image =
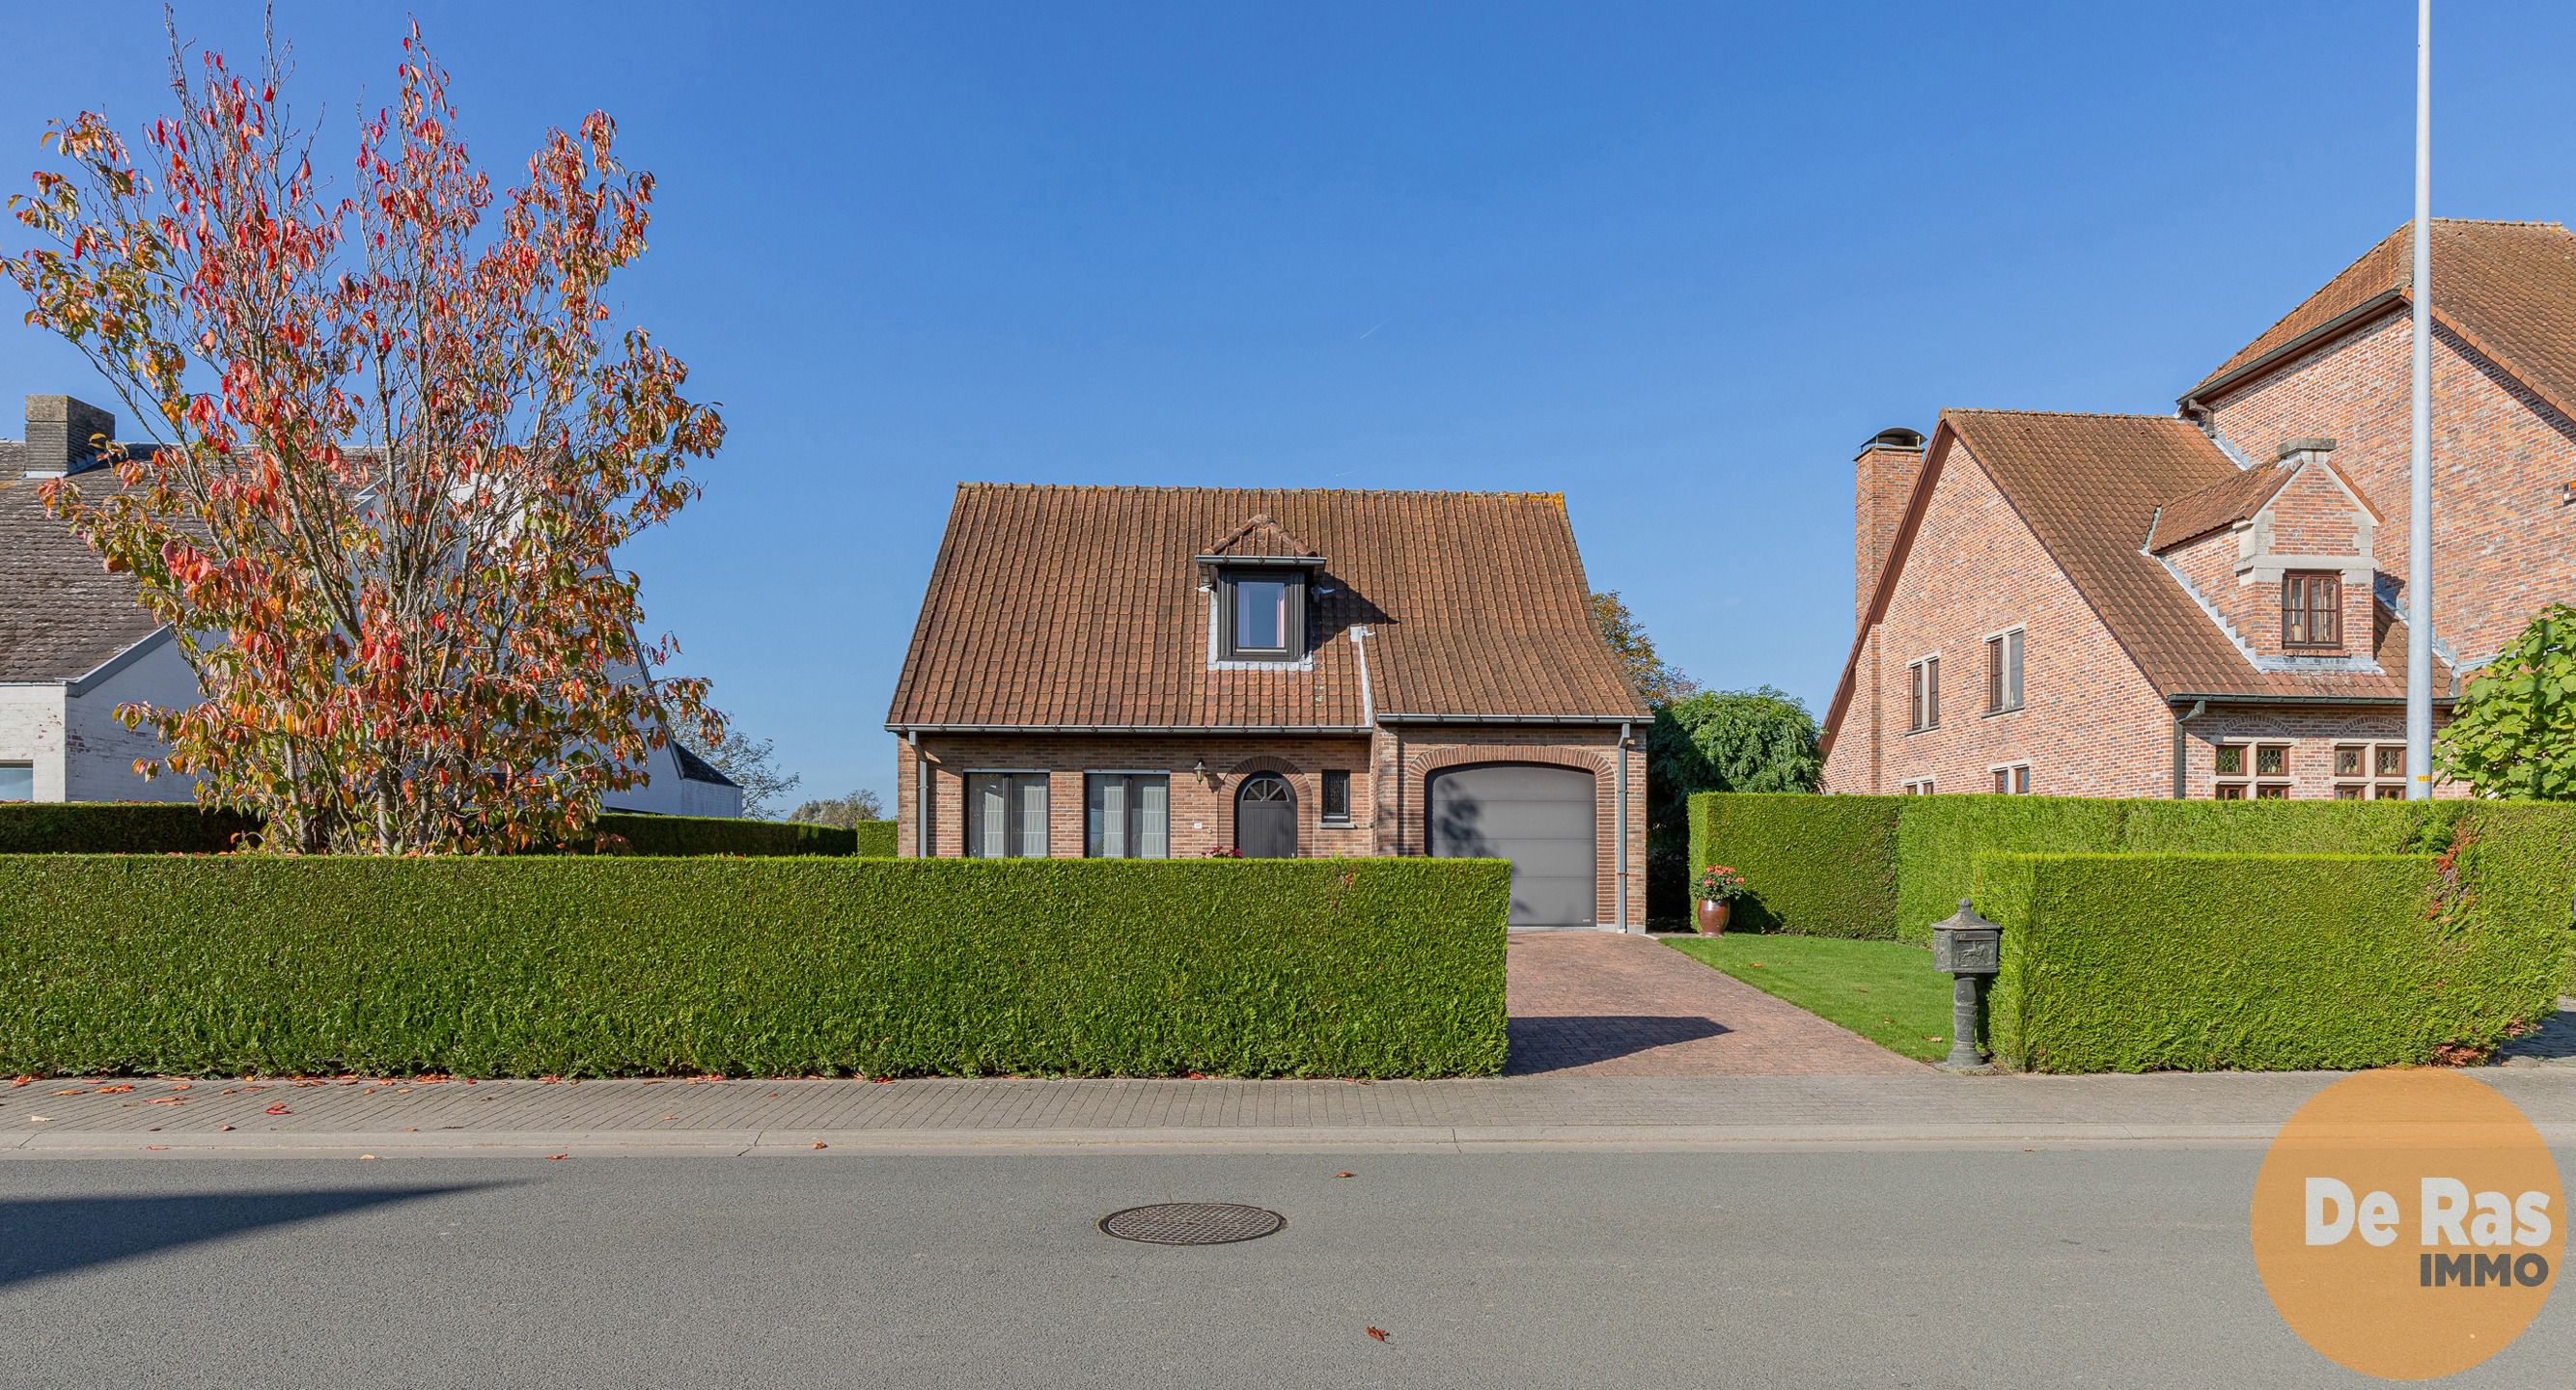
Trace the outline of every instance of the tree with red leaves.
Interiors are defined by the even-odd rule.
[[[186,708],[125,707],[119,717],[158,733],[167,753],[139,768],[196,775],[199,800],[263,813],[271,851],[406,853],[511,850],[583,835],[606,792],[636,785],[675,727],[721,736],[703,681],[647,677],[674,647],[638,639],[638,578],[615,567],[616,548],[698,495],[686,461],[713,454],[723,435],[716,411],[682,396],[687,367],[637,329],[612,327],[606,282],[643,251],[653,179],[618,162],[606,113],[547,135],[519,185],[500,192],[467,158],[443,71],[413,28],[403,45],[399,102],[360,125],[352,196],[327,195],[278,96],[285,55],[272,38],[257,81],[171,45],[176,115],[152,122],[139,164],[99,113],[52,126],[45,138],[67,169],[41,172],[11,208],[42,240],[0,262],[33,303],[26,320],[57,332],[86,354],[152,434],[148,452],[101,446],[121,486],[90,497],[78,477],[46,483],[46,502],[114,571],[128,571],[198,677],[202,702]]]

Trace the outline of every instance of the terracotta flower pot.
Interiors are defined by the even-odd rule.
[[[1698,903],[1696,921],[1698,933],[1705,935],[1723,935],[1731,916],[1731,901],[1713,900],[1704,900]]]

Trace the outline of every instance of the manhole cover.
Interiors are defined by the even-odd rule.
[[[1126,1240],[1167,1245],[1209,1245],[1246,1241],[1273,1234],[1284,1227],[1286,1218],[1275,1212],[1247,1205],[1214,1203],[1168,1203],[1126,1209],[1102,1218],[1097,1226],[1104,1234]]]

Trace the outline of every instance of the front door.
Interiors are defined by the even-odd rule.
[[[1294,857],[1298,854],[1296,806],[1290,786],[1282,776],[1267,772],[1254,774],[1243,781],[1238,791],[1235,821],[1235,848],[1244,857]]]

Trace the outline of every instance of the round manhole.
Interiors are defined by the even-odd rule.
[[[1165,1245],[1208,1245],[1239,1242],[1265,1237],[1278,1231],[1287,1223],[1281,1214],[1249,1205],[1214,1203],[1168,1203],[1124,1209],[1100,1219],[1097,1229],[1114,1238]]]

